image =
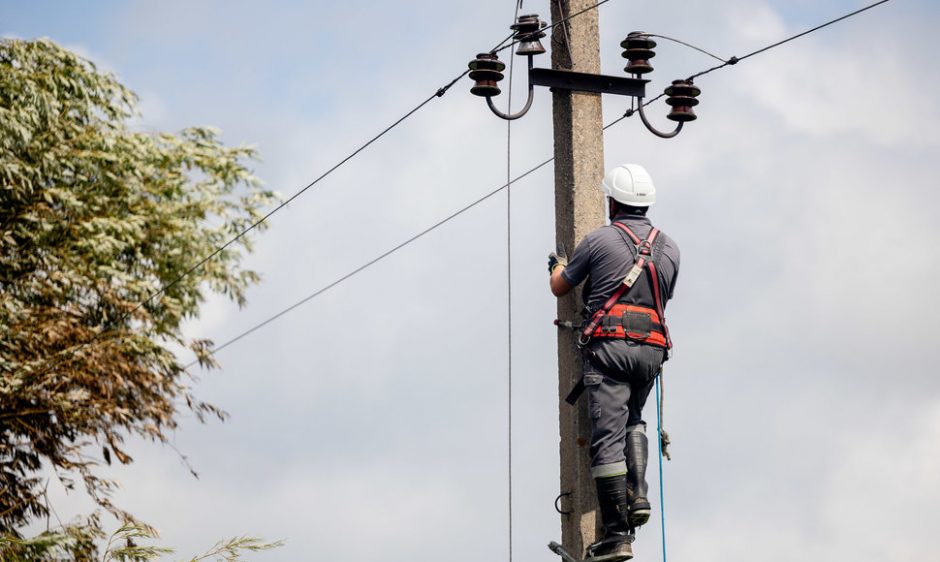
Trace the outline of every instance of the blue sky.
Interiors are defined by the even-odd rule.
[[[670,556],[721,561],[812,559],[930,559],[936,550],[930,522],[940,499],[940,381],[935,377],[940,305],[933,283],[940,271],[938,198],[933,163],[940,140],[933,55],[938,49],[938,8],[926,1],[898,1],[701,79],[700,118],[673,141],[656,140],[631,118],[605,133],[606,166],[634,160],[648,166],[661,197],[651,217],[682,246],[683,262],[676,298],[668,310],[677,353],[667,367],[667,427],[674,441],[674,460],[665,467]],[[186,417],[173,442],[202,476],[193,480],[170,449],[134,443],[135,465],[113,470],[124,485],[115,500],[157,527],[181,555],[197,552],[222,537],[248,533],[288,540],[284,548],[251,559],[287,561],[319,556],[349,560],[409,560],[444,551],[451,560],[502,559],[506,551],[506,301],[505,198],[500,195],[219,355],[223,368],[203,376],[196,393],[231,412],[229,423],[201,425]],[[467,61],[508,34],[513,2],[203,3],[7,2],[0,6],[0,34],[28,38],[47,36],[114,72],[141,96],[142,127],[173,130],[197,123],[218,126],[227,142],[256,144],[263,158],[256,170],[270,188],[290,195],[463,70]],[[186,333],[223,342],[500,185],[505,175],[505,123],[491,116],[465,80],[274,217],[249,262],[264,275],[243,311],[214,298]],[[553,560],[545,544],[560,534],[551,501],[558,492],[554,310],[544,275],[545,254],[553,248],[552,175],[550,166],[513,186],[513,332],[514,546],[518,560]],[[718,0],[692,3],[614,0],[601,7],[602,65],[612,75],[623,67],[617,43],[634,28],[679,37],[729,57],[750,51],[864,4],[856,2]],[[513,125],[513,171],[521,172],[551,155],[551,97],[539,90],[531,113]],[[662,42],[650,91],[712,63],[699,54]],[[636,541],[638,560],[658,556],[657,528],[649,527]],[[89,509],[81,497],[57,493],[55,503],[63,519]],[[606,122],[623,113],[628,100],[604,98]],[[336,327],[349,314],[364,319],[353,333]],[[524,11],[548,15],[548,2],[525,2]],[[653,119],[664,124],[665,106],[654,106]]]

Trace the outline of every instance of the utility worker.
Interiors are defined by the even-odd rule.
[[[655,188],[648,172],[637,164],[625,164],[608,171],[600,186],[608,199],[610,224],[592,231],[578,245],[569,261],[562,251],[549,255],[550,286],[553,294],[559,298],[587,279],[583,292],[585,323],[581,330],[580,341],[584,357],[584,377],[569,397],[572,404],[581,390],[587,389],[592,430],[590,450],[592,475],[595,481],[603,528],[603,538],[588,549],[588,556],[615,555],[631,558],[634,530],[648,521],[651,509],[645,475],[648,459],[648,441],[642,411],[671,345],[663,314],[666,302],[672,297],[679,267],[679,250],[674,241],[653,226],[646,216],[649,206],[655,202]]]

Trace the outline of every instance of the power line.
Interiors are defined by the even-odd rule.
[[[644,33],[641,35],[647,37],[654,37],[663,39],[674,42],[700,52],[721,62],[726,64],[726,60],[706,50],[684,41],[660,34]]]
[[[289,197],[256,221],[244,229],[185,271],[138,303],[129,311],[123,314],[117,322],[118,325],[122,324],[139,310],[176,285],[263,223],[273,215],[282,209],[360,153],[376,141],[417,112],[434,99],[442,97],[455,83],[469,73],[467,69],[444,85],[377,134],[372,137],[315,179]],[[62,363],[55,358],[68,354],[72,355],[100,340],[108,331],[100,331],[86,341],[72,347],[61,350],[52,355],[52,364],[46,367],[42,372],[46,372]]]
[[[518,176],[509,182],[494,189],[462,208],[372,259],[323,287],[240,334],[213,348],[210,353],[216,353],[231,345],[331,289],[421,238],[501,192],[512,184],[517,182],[552,162],[555,158],[550,158]],[[187,369],[195,365],[199,361],[193,361],[185,366]]]
[[[122,323],[139,310],[176,285],[249,233],[332,173],[421,109],[435,98],[443,97],[454,84],[469,73],[468,69],[462,72],[387,127],[360,146],[325,172],[250,225],[164,286],[150,294],[119,319],[118,324]],[[101,339],[106,332],[102,331],[94,335],[90,339],[75,346],[54,353],[52,357],[53,363],[45,368],[44,373],[61,363],[56,358],[68,354],[72,355]],[[550,29],[601,5],[610,0],[603,0],[570,16],[544,29]],[[490,51],[495,52],[514,46],[519,41],[514,41],[508,45],[502,46],[515,35],[514,31]]]
[[[253,230],[340,167],[422,108],[436,97],[441,97],[458,81],[469,73],[467,69],[440,88],[401,117],[362,145],[325,172],[249,226],[205,257],[161,289],[153,293],[145,300],[140,303],[125,316],[129,316],[175,285]],[[611,0],[602,0],[595,4],[539,30],[551,29],[602,5]],[[498,52],[516,45],[519,40],[503,45],[506,41],[515,36],[515,31],[490,51]],[[518,0],[514,22],[518,17],[518,12],[523,0]]]
[[[506,125],[506,227],[507,291],[507,466],[508,494],[508,561],[513,562],[513,507],[512,442],[512,300],[511,214],[511,132],[512,120],[507,120]],[[512,115],[512,93],[514,61],[516,57],[510,56],[509,66],[507,96],[507,115]],[[513,21],[517,22],[519,13],[524,0],[516,0]],[[512,49],[511,54],[516,50]]]
[[[572,68],[574,65],[574,61],[572,57],[570,43],[570,30],[568,25],[566,21],[562,21],[563,29],[563,33],[562,37],[566,48],[566,52],[568,56],[568,60],[572,62]],[[555,0],[555,4],[559,14],[562,14],[563,7],[560,0]]]
[[[414,242],[475,207],[528,176],[554,161],[554,156],[533,167],[437,222],[330,283],[234,337],[212,348],[210,354],[215,354],[269,324],[326,292],[331,289]],[[635,114],[633,110],[629,110],[624,114],[602,128],[606,130]],[[644,105],[648,105],[664,96],[663,94],[647,101]],[[192,361],[184,367],[187,369],[196,365],[199,361]]]
[[[162,288],[152,294],[125,315],[125,319],[160,295],[164,293],[236,242],[263,223],[273,215],[281,210],[372,144],[421,109],[431,101],[436,98],[442,97],[455,83],[469,73],[469,68],[457,76],[430,96],[411,109],[391,124],[356,149],[319,176],[278,205],[256,221],[241,231],[235,236],[216,249]]]
[[[440,88],[397,120],[367,141],[325,172],[233,237],[162,288],[152,294],[125,315],[125,319],[160,295],[164,293],[207,263],[226,249],[263,223],[273,215],[281,210],[344,164],[356,156],[366,148],[418,111],[435,98],[441,97],[458,81],[469,73],[467,69]],[[579,11],[559,21],[544,27],[539,30],[551,29],[600,6],[611,0],[601,0],[600,2]],[[504,46],[505,42],[516,35],[514,32],[496,46],[491,52],[498,52],[516,45],[520,41],[516,40]],[[514,20],[518,19],[518,12],[523,0],[518,0]]]
[[[213,354],[222,350],[322,294],[332,288],[419,239],[461,215],[553,161],[552,157],[531,168],[522,174],[491,191],[483,196],[394,247],[376,257],[320,289],[222,344],[215,347],[209,352]],[[855,15],[891,0],[881,0],[881,1],[806,31],[753,52],[739,59],[734,57],[724,64],[693,75],[693,78],[764,52],[804,35]],[[635,114],[637,110],[631,107],[621,116],[603,127],[605,131]],[[641,105],[645,107],[664,97],[664,92],[646,101]],[[199,362],[194,361],[186,365],[187,369]],[[605,2],[599,2],[596,6]]]
[[[758,50],[752,52],[738,59],[740,61],[774,48],[838,22],[849,18],[888,2],[889,0],[881,0],[879,1],[835,19],[803,32]]]
[[[721,69],[727,66],[734,65],[744,60],[775,48],[836,23],[852,17],[885,3],[891,0],[881,0],[844,15],[792,36],[749,53],[741,57],[737,57],[733,56],[719,65],[700,72],[693,75],[688,78],[690,81],[714,71]]]

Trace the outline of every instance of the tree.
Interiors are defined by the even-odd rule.
[[[251,245],[245,236],[190,273],[194,264],[260,218],[260,209],[272,201],[272,193],[263,190],[247,165],[256,155],[249,147],[224,147],[212,128],[188,128],[177,135],[137,131],[132,125],[137,98],[113,76],[48,40],[28,41],[0,39],[0,532],[13,533],[31,519],[47,515],[41,479],[43,466],[50,467],[68,488],[79,478],[96,503],[124,520],[134,520],[109,500],[115,483],[101,475],[101,463],[133,461],[121,448],[124,438],[134,435],[164,443],[182,408],[192,410],[201,421],[208,416],[225,417],[223,411],[192,396],[192,378],[171,349],[182,345],[194,351],[203,365],[213,366],[210,341],[184,339],[180,323],[198,314],[200,304],[211,291],[221,293],[243,305],[245,289],[259,278],[240,264]]]
[[[67,560],[73,562],[151,562],[174,551],[170,548],[141,544],[159,537],[155,530],[144,525],[124,525],[108,537],[104,536],[96,519],[92,517],[89,521],[73,524],[60,529],[47,531],[31,539],[22,539],[0,536],[0,560],[7,562],[61,562]],[[217,542],[203,554],[191,557],[188,562],[216,561],[235,562],[243,560],[242,554],[273,549],[283,545],[282,541],[264,542],[257,538],[241,536]],[[100,552],[96,543],[107,539]]]

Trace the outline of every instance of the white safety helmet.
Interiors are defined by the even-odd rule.
[[[656,197],[655,187],[649,174],[644,167],[637,164],[623,164],[610,170],[603,179],[601,188],[605,194],[622,204],[637,207],[647,207],[655,203]]]

